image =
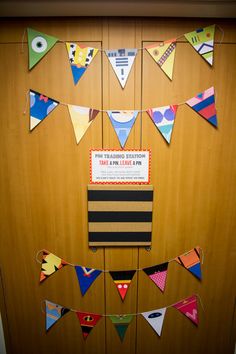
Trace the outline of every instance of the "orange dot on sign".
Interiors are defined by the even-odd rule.
[[[212,34],[208,33],[206,35],[207,37],[211,37],[209,36]]]

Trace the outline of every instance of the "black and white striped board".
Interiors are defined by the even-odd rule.
[[[147,185],[88,185],[88,219],[89,241],[89,246],[151,246],[152,228],[153,189],[153,186]]]

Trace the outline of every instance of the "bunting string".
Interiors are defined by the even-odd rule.
[[[67,308],[61,305],[45,300],[45,312],[42,308],[46,318],[46,332],[62,317],[69,312],[75,313],[80,323],[83,336],[86,340],[91,331],[102,317],[109,318],[113,324],[121,341],[123,341],[129,325],[134,317],[139,315],[143,316],[156,333],[161,336],[162,329],[166,312],[170,308],[172,307],[176,309],[188,318],[194,325],[198,326],[199,322],[198,313],[198,299],[202,307],[202,302],[200,297],[197,293],[170,305],[164,307],[145,312],[140,312],[128,314],[100,314],[82,311],[70,308]]]

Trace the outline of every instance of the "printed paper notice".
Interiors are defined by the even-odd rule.
[[[150,184],[150,168],[151,150],[90,150],[90,183],[99,184]]]

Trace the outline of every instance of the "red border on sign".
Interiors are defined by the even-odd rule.
[[[132,184],[137,185],[141,185],[146,184],[144,185],[150,184],[151,166],[151,149],[126,149],[128,150],[120,149],[90,149],[90,183],[93,184],[102,184],[100,185],[109,184],[113,184],[115,185],[120,184],[128,184],[126,185]],[[127,151],[138,152],[144,151],[145,152],[149,151],[149,160],[148,177],[148,181],[146,182],[111,182],[104,182],[92,181],[92,152],[96,152],[97,151],[101,151],[101,152],[105,151],[114,152],[112,151],[119,152],[123,152]]]

